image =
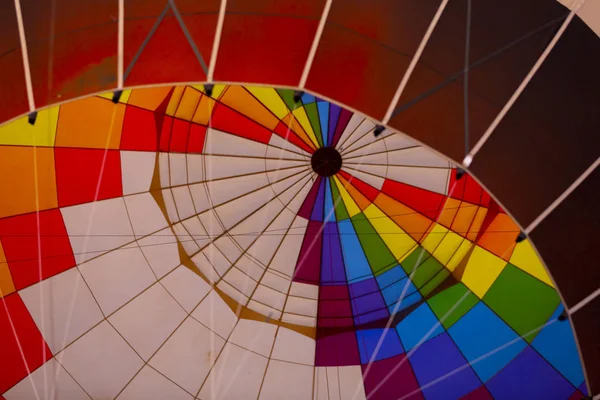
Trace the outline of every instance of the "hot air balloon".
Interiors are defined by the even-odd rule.
[[[551,0],[477,2],[470,0],[313,0],[127,1],[18,0],[2,4],[0,148],[0,399],[578,399],[599,396],[600,278],[595,260],[600,150],[600,77],[600,3],[594,0],[561,3]]]

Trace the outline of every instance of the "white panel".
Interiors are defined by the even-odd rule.
[[[156,279],[144,256],[139,248],[129,248],[125,249],[119,249],[90,261],[80,266],[80,270],[87,283],[105,315],[109,315],[152,284]]]
[[[344,168],[345,172],[346,172],[358,179],[377,189],[377,190],[381,190],[385,180],[383,177],[373,175],[362,172],[356,169],[350,169],[354,166],[349,166]],[[368,168],[363,167],[357,167],[366,171]]]
[[[244,195],[257,190],[270,184],[265,173],[260,173],[246,176],[230,178],[225,180],[207,182],[208,192],[214,206],[220,205],[225,202]]]
[[[305,151],[301,149],[289,141],[282,137],[276,134],[273,134],[270,139],[269,146],[267,152],[266,157],[273,158],[277,159],[281,157],[290,159],[305,160],[310,161],[310,155]],[[290,135],[295,134],[290,132]]]
[[[269,319],[279,320],[281,318],[282,312],[273,308],[267,306],[261,303],[252,300],[248,303],[247,307],[252,310],[260,314],[265,316]]]
[[[123,194],[126,195],[137,193],[146,192],[150,189],[152,179],[156,160],[156,153],[151,152],[120,151],[121,165],[121,170],[123,189]]]
[[[351,117],[346,127],[342,133],[338,142],[338,147],[337,145],[338,150],[346,144],[349,144],[348,140],[350,140],[353,135],[355,131],[362,122],[365,121],[365,117],[362,116],[356,113],[354,113]]]
[[[207,189],[204,183],[197,183],[199,184],[189,185],[189,189],[192,197],[196,213],[200,213],[205,211],[211,208],[210,200],[208,196]]]
[[[208,234],[213,238],[220,236],[224,231],[223,227],[222,227],[221,223],[215,214],[214,210],[209,210],[204,212],[198,216],[200,219],[204,228],[205,228]]]
[[[332,400],[344,400],[341,395],[341,390],[339,386],[338,367],[326,367],[326,376],[328,389],[329,399]]]
[[[150,361],[150,365],[190,393],[196,394],[222,348],[225,341],[192,318],[188,318],[183,323],[168,340],[165,344]]]
[[[53,354],[57,353],[89,329],[102,320],[103,316],[91,293],[77,269],[73,268],[53,277],[38,283],[18,292]],[[44,326],[41,325],[44,319]]]
[[[181,220],[180,219],[175,206],[175,201],[171,189],[163,189],[162,192],[163,198],[169,219],[170,219],[171,223],[175,223]]]
[[[326,367],[314,367],[314,389],[313,400],[329,400],[328,386],[327,375]]]
[[[349,160],[357,163],[361,163],[370,156],[374,154],[383,153],[387,152],[388,150],[386,147],[384,140],[375,140],[368,144],[363,147],[355,147],[351,150],[345,151],[341,151],[342,157],[344,161]]]
[[[435,168],[424,168],[406,167],[390,166],[388,169],[388,179],[418,187],[445,195],[447,191],[449,169]]]
[[[309,172],[309,169],[305,166],[301,166],[299,167],[291,168],[283,170],[278,170],[267,172],[267,177],[269,182],[272,186],[275,193],[276,194],[282,193],[283,191],[301,178],[301,176]]]
[[[42,399],[51,399],[86,400],[90,398],[62,367],[53,358],[31,373],[30,377],[22,380],[2,395],[7,400],[28,400],[35,399],[37,394]]]
[[[163,278],[161,282],[178,303],[189,313],[194,309],[211,289],[209,284],[188,268],[182,265]]]
[[[185,400],[192,400],[193,396],[183,390],[175,384],[156,371],[152,367],[145,366],[140,372],[119,396],[118,400],[131,400],[154,399]]]
[[[232,286],[247,297],[251,296],[255,288],[256,288],[257,282],[253,280],[247,275],[242,272],[236,268],[231,268],[224,277],[223,279]]]
[[[169,153],[170,177],[170,186],[176,186],[183,185],[187,184],[188,180],[187,175],[187,169],[186,154],[174,153]]]
[[[134,238],[123,198],[117,198],[62,208],[61,209],[62,215],[76,261],[78,264],[132,241]]]
[[[275,344],[271,357],[272,359],[276,359],[284,361],[314,366],[315,362],[316,340],[284,327],[280,327],[277,333]]]
[[[375,140],[372,132],[375,128],[376,125],[370,120],[365,120],[365,122],[360,125],[350,140],[343,144],[344,152],[348,151],[349,152],[361,148],[361,147],[373,142]],[[382,135],[387,133],[385,131]]]
[[[294,176],[297,178],[292,181],[297,181],[300,176],[308,173],[312,171],[311,167],[303,163],[298,164],[290,166],[286,166],[285,168],[277,168],[277,164],[281,166],[283,162],[279,163],[276,159],[269,162],[269,170],[267,174],[268,179],[270,183],[278,182],[287,177]]]
[[[140,194],[124,197],[129,217],[136,237],[146,236],[159,230],[166,227],[168,224],[163,214],[158,205],[150,193],[142,193]]]
[[[307,171],[311,169],[310,161],[309,159],[291,160],[284,154],[282,155],[285,157],[280,159],[278,155],[279,151],[277,151],[276,157],[272,158],[267,158],[262,162],[266,164],[266,171],[286,170],[293,169],[300,171]]]
[[[299,240],[305,233],[308,221],[300,217],[297,216],[290,230],[284,239],[269,267],[269,268],[280,272],[290,277],[293,275],[302,244],[302,240]]]
[[[292,313],[314,317],[318,316],[317,315],[317,309],[318,305],[316,300],[301,298],[297,297],[289,296],[284,311],[287,313]]]
[[[388,152],[389,161],[389,165],[412,166],[433,167],[450,168],[449,162],[425,147],[419,146],[416,147]]]
[[[261,284],[283,293],[287,293],[290,286],[290,282],[289,278],[284,278],[279,275],[274,273],[268,270],[264,275],[261,281]]]
[[[272,196],[272,192],[270,188],[264,188],[222,205],[216,208],[215,210],[226,229],[230,229],[253,212],[270,200]]]
[[[267,364],[267,359],[263,357],[230,343],[228,343],[216,362],[214,369],[210,373],[199,394],[199,398],[204,399],[236,400],[257,398]]]
[[[317,175],[313,173],[301,181],[303,186],[297,196],[295,196],[293,200],[288,204],[287,209],[296,214],[297,214],[301,207],[306,197],[310,191],[314,177]]]
[[[316,318],[310,317],[294,314],[285,313],[280,321],[296,325],[311,327],[316,327]]]
[[[170,174],[169,169],[170,165],[169,160],[169,153],[160,152],[158,160],[159,166],[160,188],[166,188],[171,186],[170,181]]]
[[[246,349],[262,355],[268,358],[272,349],[276,331],[277,331],[277,326],[272,324],[252,320],[240,319],[228,341]]]
[[[189,190],[187,186],[182,186],[171,189],[172,191],[175,203],[180,219],[182,220],[190,217],[196,213],[193,201]]]
[[[338,368],[338,372],[341,400],[365,400],[366,398],[363,381],[361,366],[343,366]]]
[[[237,136],[233,135],[212,128],[208,128],[206,135],[206,143],[204,149],[204,154],[231,155],[249,156],[264,157],[267,146],[264,144]]]
[[[242,305],[246,305],[248,301],[248,297],[242,293],[237,289],[226,281],[222,279],[216,286],[227,295],[237,302],[237,303]]]
[[[95,399],[113,399],[143,366],[143,362],[111,326],[104,321],[57,355],[57,359],[81,386]]]
[[[209,293],[192,314],[191,316],[225,339],[229,336],[237,321],[237,317],[228,306],[214,290]]]
[[[388,156],[389,152],[385,151],[373,153],[369,150],[369,151],[348,154],[348,155],[344,157],[343,162],[344,166],[352,164],[355,165],[373,164],[386,165],[391,161]],[[372,146],[368,146],[364,149],[368,149]]]
[[[204,157],[207,171],[206,176],[207,181],[218,179],[227,178],[250,174],[261,173],[265,171],[265,159],[261,158],[243,157],[219,156],[208,155]]]
[[[283,308],[285,300],[285,294],[279,292],[262,285],[259,285],[257,289],[252,297],[254,300],[281,311]]]
[[[312,400],[313,389],[312,385],[313,377],[313,367],[306,366],[271,360],[269,364],[259,399],[270,400],[282,399],[305,400]]]
[[[303,173],[290,177],[290,179],[272,184],[272,188],[274,193],[278,195],[278,200],[284,204],[289,204],[293,199],[297,197],[309,180],[312,174]]]
[[[234,242],[229,236],[223,235],[214,241],[215,245],[227,259],[231,264],[235,263],[239,258],[241,256],[242,252],[239,245]]]
[[[196,254],[200,249],[198,245],[194,239],[186,229],[182,223],[175,223],[172,227],[179,241],[187,254],[190,255]]]
[[[199,248],[203,248],[210,243],[211,239],[202,225],[199,218],[197,216],[193,216],[183,221],[182,223],[186,230],[191,235],[190,239],[193,239],[199,247]]]
[[[402,133],[396,132],[384,138],[385,146],[389,152],[391,151],[399,149],[411,147],[420,145],[408,136]]]
[[[205,180],[204,175],[204,156],[200,154],[187,154],[187,163],[188,179],[188,183],[194,183],[201,182]]]
[[[385,165],[377,165],[361,164],[363,165],[347,163],[343,168],[348,170],[348,173],[353,173],[357,170],[364,172],[362,173],[367,173],[373,176],[384,178],[387,176],[387,172],[388,168],[387,164]]]
[[[225,275],[227,271],[231,268],[232,264],[219,250],[212,242],[206,248],[202,250],[202,252],[208,261],[215,270],[219,275],[221,277]]]
[[[278,247],[282,241],[288,228],[292,223],[295,216],[292,212],[285,208],[267,228],[265,232],[259,236],[249,249],[248,254],[260,261],[265,265],[268,265]]]
[[[198,253],[191,258],[191,260],[197,268],[200,273],[211,283],[215,283],[219,281],[221,277],[218,274],[206,258],[203,253]]]
[[[258,264],[256,260],[251,259],[248,255],[244,255],[236,262],[235,266],[241,271],[252,278],[254,281],[259,281],[263,275],[264,271],[264,267]]]
[[[138,242],[139,246],[147,260],[150,266],[159,279],[180,264],[180,259],[176,236],[173,233],[169,227],[154,234],[139,240]]]
[[[317,285],[298,282],[293,282],[292,287],[290,291],[290,295],[300,297],[317,300],[318,298],[319,286]]]
[[[111,316],[108,320],[146,362],[186,317],[186,313],[161,285],[157,283],[142,293]]]
[[[248,249],[267,228],[268,226],[282,210],[284,206],[280,201],[275,200],[266,204],[229,231],[236,242],[244,249]]]

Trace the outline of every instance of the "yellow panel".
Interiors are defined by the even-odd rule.
[[[271,130],[275,129],[279,122],[279,119],[272,113],[247,90],[245,88],[238,86],[231,86],[224,94],[221,99],[222,103],[232,108]]]
[[[470,290],[480,298],[483,298],[486,293],[502,271],[506,265],[506,261],[487,251],[480,247],[476,247],[468,261],[465,270],[462,281]]]
[[[296,119],[293,114],[289,113],[287,116],[283,117],[282,122],[293,132],[295,132],[298,137],[310,147],[316,150],[316,144],[312,142],[312,141],[303,129]]]
[[[318,141],[313,130],[305,110],[304,107],[300,107],[293,112],[293,114],[299,122],[301,126],[302,126],[312,142],[318,146]]]
[[[124,104],[116,104],[99,97],[91,97],[60,106],[60,111],[57,129],[56,146],[61,147],[105,148],[119,149],[123,121],[126,107]]]
[[[340,181],[335,175],[333,178],[346,208],[350,217],[352,217],[360,213],[361,210],[354,201]]]
[[[473,245],[473,243],[463,238],[461,243],[458,249],[452,256],[450,260],[445,265],[448,270],[452,272],[455,270]]]
[[[2,245],[0,242],[0,298],[1,298],[15,291],[15,289],[11,274],[3,251]]]
[[[510,259],[511,264],[512,264],[549,285],[553,286],[552,282],[539,258],[531,245],[530,241],[526,240],[517,244]]]
[[[52,107],[38,112],[35,125],[29,124],[27,116],[21,118],[0,127],[0,144],[5,145],[26,145],[49,146],[54,146],[59,107]]]
[[[178,107],[176,108],[175,116],[182,119],[190,121],[192,118],[200,102],[201,93],[195,89],[190,87],[186,87],[183,95]]]
[[[433,222],[426,217],[394,199],[382,193],[380,193],[376,198],[374,203],[393,220],[406,232],[410,234],[415,240],[420,242],[431,228]]]
[[[123,90],[120,98],[119,99],[119,103],[122,103],[127,104],[129,99],[131,95],[132,90]],[[114,93],[115,92],[108,92],[106,93],[100,94],[99,97],[107,99],[112,101]]]
[[[229,87],[228,85],[220,84],[215,84],[213,87],[212,98],[215,99],[219,100],[224,93],[228,88]],[[205,94],[204,85],[189,85],[192,87]]]
[[[366,209],[372,202],[366,197],[355,187],[347,180],[340,176],[340,181],[344,186],[348,193],[352,198],[361,210]]]
[[[54,157],[54,149],[45,147],[40,148],[28,147],[0,147],[0,196],[0,218],[15,215],[36,211],[36,192],[34,168],[34,154],[36,154],[39,210],[57,208],[57,199]]]
[[[429,230],[429,234],[426,237],[424,241],[423,239],[422,245],[428,252],[432,254],[440,244],[446,235],[448,231],[448,229],[439,224],[435,223],[432,229]]]
[[[167,107],[166,114],[170,116],[174,116],[177,109],[182,98],[185,88],[185,86],[176,86],[170,99]]]
[[[443,239],[437,247],[433,253],[433,256],[444,265],[447,265],[448,263],[463,243],[465,241],[463,237],[454,232],[450,231],[445,235],[443,235]]]
[[[193,122],[204,125],[208,125],[210,119],[216,102],[215,100],[207,96],[202,95],[200,101],[192,118]]]
[[[262,87],[245,87],[251,93],[262,103],[276,115],[279,119],[283,119],[289,112],[288,107],[276,91],[276,90],[272,88]]]
[[[379,209],[375,204],[372,204],[364,210],[364,214],[377,232],[391,251],[396,259],[400,260],[411,252],[413,248],[417,245],[416,241],[409,235],[405,232],[392,220]]]

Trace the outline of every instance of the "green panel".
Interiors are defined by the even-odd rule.
[[[401,264],[406,273],[410,276],[420,256],[420,263],[413,277],[412,281],[417,288],[420,289],[436,275],[440,270],[444,268],[440,263],[425,250],[419,246],[404,260]]]
[[[294,91],[289,89],[277,89],[277,91],[284,101],[290,111],[295,109],[296,105],[293,99],[294,95]]]
[[[554,289],[516,267],[508,264],[483,298],[483,301],[519,334],[523,335],[545,324],[560,303],[559,297]],[[535,338],[536,334],[529,335],[526,339],[529,343]]]
[[[441,292],[427,301],[429,305],[440,321],[441,321],[444,316],[462,297],[468,290],[462,283],[459,283]],[[442,323],[444,328],[448,329],[470,310],[474,306],[478,303],[478,297],[472,293],[469,294],[446,318]]]
[[[442,268],[439,272],[420,289],[421,294],[425,297],[435,290],[441,283],[443,283],[450,274],[449,270]]]
[[[377,275],[384,269],[397,264],[396,259],[387,247],[377,232],[366,218],[364,214],[360,213],[351,218],[355,230],[360,241],[372,270],[375,275]]]
[[[304,106],[306,112],[314,132],[321,147],[323,146],[323,141],[318,112],[317,108],[317,104],[315,101]]]
[[[334,180],[330,178],[330,185],[332,192],[334,206],[337,220],[340,221],[345,220],[350,218],[346,208],[338,190]]]

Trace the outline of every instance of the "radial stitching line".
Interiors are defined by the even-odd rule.
[[[327,0],[323,10],[311,48],[307,58],[305,66],[298,86],[300,89],[304,89],[318,48],[324,29],[330,10],[333,0]]]
[[[35,106],[34,96],[33,92],[29,59],[28,54],[26,35],[24,29],[24,25],[20,0],[15,0],[14,2],[18,27],[19,37],[22,55],[23,64],[29,109],[30,112],[34,112],[36,107]]]
[[[216,67],[216,63],[221,40],[222,32],[227,4],[227,0],[221,0],[214,40],[213,45],[211,52],[211,57],[209,61],[209,66],[207,74],[207,82],[213,82],[214,72]]]
[[[464,125],[464,133],[465,157],[469,151],[470,122],[469,113],[469,73],[470,51],[471,34],[472,14],[472,0],[467,0],[467,16],[466,29],[465,52],[464,77],[463,82],[463,91]]]
[[[124,79],[123,77],[124,49],[124,15],[125,11],[124,6],[124,0],[119,0],[118,5],[118,58],[117,75],[118,79],[117,84],[117,89],[122,91]]]
[[[205,74],[208,75],[208,68],[198,48],[182,18],[175,4],[174,0],[169,0],[169,3],[174,14],[187,40],[193,51]]]

